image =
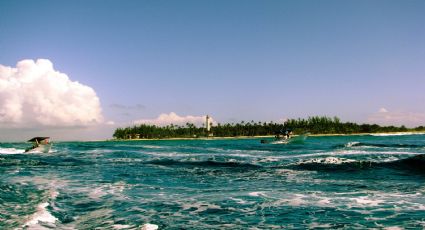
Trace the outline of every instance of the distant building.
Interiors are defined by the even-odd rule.
[[[140,139],[140,136],[142,135],[138,134],[127,134],[125,137],[125,139]]]
[[[206,129],[206,133],[208,137],[212,137],[213,136],[213,132],[212,134],[211,129],[212,123],[210,118],[208,114],[206,117],[206,126],[205,124]]]
[[[206,126],[205,126],[208,133],[209,133],[211,128],[210,119],[209,115],[207,115],[206,118]]]

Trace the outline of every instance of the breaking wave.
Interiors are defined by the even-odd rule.
[[[364,147],[383,148],[409,148],[413,149],[418,148],[425,148],[425,145],[417,144],[400,144],[396,143],[392,144],[370,143],[356,142],[347,142],[349,143],[338,145],[336,145],[335,148],[343,148],[360,147]]]
[[[391,167],[404,169],[411,170],[419,172],[425,173],[425,154],[420,154],[422,155],[418,155],[404,159],[399,160],[391,162],[385,163],[387,164]]]
[[[318,158],[300,161],[300,162],[290,165],[290,168],[306,170],[341,170],[346,171],[362,169],[367,168],[372,168],[372,161],[361,161],[355,160],[336,157],[326,157],[324,158]]]
[[[0,148],[0,154],[21,154],[25,152],[25,150],[24,149],[8,148]]]
[[[405,132],[401,133],[385,133],[369,134],[372,136],[385,136],[383,137],[388,136],[402,136],[419,135],[424,135],[425,133],[423,132]]]
[[[421,173],[425,172],[425,154],[423,154],[403,159],[399,159],[391,161],[386,161],[382,162],[369,160],[357,160],[334,157],[318,158],[300,161],[300,162],[290,165],[290,168],[305,170],[314,170],[321,171],[332,170],[343,171],[360,170],[367,169],[384,168],[401,169]]]

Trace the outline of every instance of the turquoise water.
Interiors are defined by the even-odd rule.
[[[23,154],[27,143],[0,143],[0,229],[138,229],[156,226],[160,229],[246,229],[319,228],[354,229],[395,227],[421,229],[425,227],[425,135],[381,136],[365,136],[310,137],[302,144],[278,145],[260,144],[260,139],[218,140],[127,141],[117,142],[56,142],[50,153]]]

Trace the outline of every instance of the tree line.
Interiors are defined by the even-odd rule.
[[[239,123],[229,123],[223,124],[219,123],[211,127],[210,133],[206,131],[205,127],[199,127],[191,123],[187,123],[184,125],[176,125],[172,124],[164,126],[160,126],[145,124],[136,125],[131,127],[117,128],[112,136],[117,139],[151,139],[174,138],[194,138],[211,136],[218,137],[253,136],[259,136],[274,135],[285,130],[292,130],[294,134],[301,134],[305,133],[318,134],[345,134],[368,133],[393,132],[420,131],[425,131],[425,127],[421,126],[409,129],[404,126],[380,126],[376,124],[358,124],[351,122],[341,122],[339,118],[335,117],[332,118],[324,116],[315,116],[305,119],[289,119],[284,124],[273,122],[257,122],[251,121],[247,122],[243,121]]]

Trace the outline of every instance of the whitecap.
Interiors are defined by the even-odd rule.
[[[45,202],[44,203],[40,203],[37,207],[37,210],[23,226],[23,227],[27,227],[31,228],[33,227],[35,228],[40,222],[43,223],[52,223],[54,224],[58,219],[51,214],[47,209],[47,208],[49,205],[49,203]]]
[[[346,146],[348,148],[359,144],[361,142],[347,142],[349,143],[345,144],[345,148]]]
[[[257,192],[250,192],[249,194],[250,196],[259,197],[261,196],[266,197],[266,194],[264,192],[260,191],[255,191]]]
[[[141,230],[156,230],[158,229],[158,225],[148,223],[144,224],[141,228]]]
[[[244,200],[239,198],[235,198],[231,197],[230,199],[234,201],[239,204],[245,204],[248,202]]]
[[[141,147],[151,149],[161,149],[165,147],[163,146],[149,145],[144,145]]]
[[[257,161],[259,163],[275,162],[279,161],[278,158],[271,156],[267,156],[269,157],[266,157]]]
[[[24,149],[8,148],[0,148],[0,154],[21,154],[25,152],[25,150]]]
[[[369,197],[363,196],[364,197],[354,198],[350,198],[350,200],[352,200],[356,202],[357,204],[367,206],[377,206],[382,203],[386,201],[385,200],[375,199],[370,199]]]
[[[116,229],[127,229],[133,227],[130,225],[123,225],[119,224],[115,224],[111,226],[113,227],[111,228]]]
[[[398,136],[415,135],[424,135],[425,133],[425,132],[403,132],[401,133],[385,133],[369,134],[372,136]]]
[[[104,188],[98,187],[97,188],[91,189],[90,190],[89,194],[87,195],[91,198],[95,200],[99,200],[102,197],[108,194],[107,192],[102,189]]]
[[[386,227],[382,229],[389,230],[400,230],[404,229],[404,228],[397,226],[393,226],[389,227]]]
[[[304,154],[295,155],[281,156],[274,156],[274,158],[279,159],[294,159],[316,157],[324,156],[343,155],[368,155],[372,152],[353,150],[345,150],[343,151],[338,151],[324,152],[320,152]]]
[[[306,164],[311,163],[328,164],[338,164],[349,163],[356,162],[355,160],[349,159],[340,158],[334,157],[328,157],[324,158],[317,158],[301,162],[301,163]]]
[[[323,229],[329,229],[333,226],[331,224],[327,223],[324,224],[324,223],[311,222],[313,223],[309,224],[309,228],[312,229],[318,229],[316,228]]]
[[[90,187],[84,187],[76,189],[76,191],[86,193],[88,193],[88,197],[89,197],[95,200],[98,200],[107,195],[113,195],[117,197],[118,198],[124,198],[123,194],[121,193],[129,186],[124,182],[120,181],[112,184],[107,184],[97,187],[94,188]]]

